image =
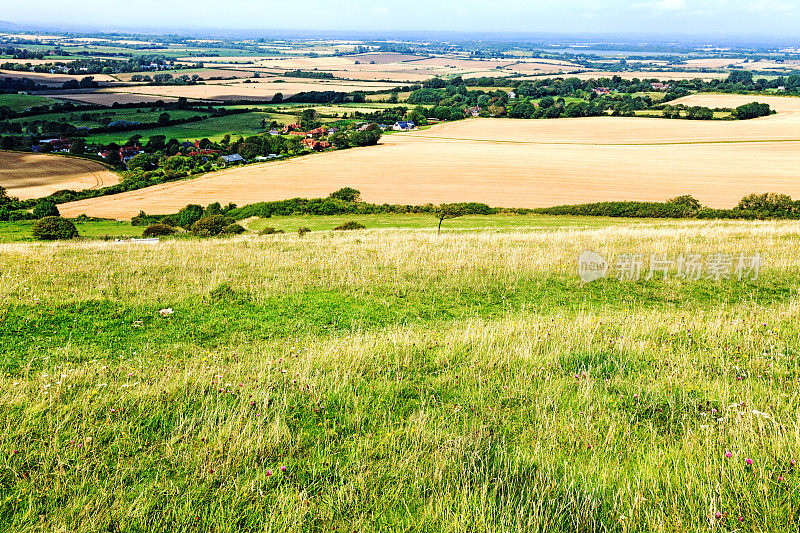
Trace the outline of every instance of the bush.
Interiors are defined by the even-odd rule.
[[[298,228],[298,235],[299,237],[303,237],[305,234],[310,232],[311,231],[310,228],[305,227],[302,227]]]
[[[53,202],[45,201],[40,201],[34,206],[33,211],[34,216],[38,219],[41,219],[47,217],[59,217],[60,213],[57,207]]]
[[[191,226],[191,231],[197,235],[206,236],[215,236],[220,234],[225,228],[233,223],[231,219],[222,215],[211,215],[200,219]]]
[[[177,213],[177,217],[178,225],[186,229],[192,228],[194,224],[202,218],[203,218],[204,210],[202,206],[190,204]]]
[[[334,227],[334,231],[359,230],[367,228],[365,226],[355,221],[349,221],[335,228]]]
[[[168,225],[164,224],[155,224],[147,227],[143,232],[143,236],[148,237],[154,237],[171,235],[175,233],[176,229]]]
[[[275,228],[271,227],[266,227],[258,234],[263,235],[269,235],[283,233],[285,232],[282,230],[276,230]]]
[[[223,234],[236,235],[242,234],[246,231],[245,228],[238,224],[234,223],[224,227],[221,233]]]
[[[71,239],[78,236],[78,231],[74,224],[70,221],[61,217],[52,216],[43,218],[36,222],[33,228],[33,236],[40,240],[54,240]]]

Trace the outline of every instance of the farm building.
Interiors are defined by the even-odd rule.
[[[221,158],[225,163],[226,165],[233,164],[243,163],[247,161],[240,155],[238,154],[231,154],[233,155],[221,156]]]
[[[410,131],[416,129],[416,126],[414,122],[406,121],[396,122],[393,127],[393,130],[398,131]]]

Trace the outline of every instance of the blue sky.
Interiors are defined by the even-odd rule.
[[[54,24],[104,27],[108,29],[133,26],[250,29],[286,29],[387,31],[412,30],[438,31],[562,33],[707,34],[723,35],[800,36],[800,0],[572,0],[561,2],[538,0],[407,0],[403,1],[365,0],[194,0],[190,2],[181,0],[38,0],[34,2],[6,2],[0,13],[0,19],[20,24]]]

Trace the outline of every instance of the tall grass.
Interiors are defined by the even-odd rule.
[[[0,528],[11,531],[794,531],[798,529],[798,393],[798,278],[799,222],[687,222],[594,229],[442,234],[414,229],[164,242],[155,246],[99,242],[0,245],[0,487]],[[757,283],[670,280],[630,283],[607,280],[584,286],[576,279],[576,255],[585,248],[615,253],[761,251],[766,269]]]

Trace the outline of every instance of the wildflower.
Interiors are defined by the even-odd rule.
[[[284,465],[280,467],[281,472],[286,472],[287,468],[288,467]]]
[[[753,460],[750,458],[746,458],[745,461],[748,466],[754,465],[753,464]]]
[[[793,458],[790,462],[791,467],[792,466],[795,466],[796,462]]]
[[[725,457],[729,458],[732,457],[732,453],[730,451],[726,451],[725,453]]]
[[[715,518],[718,519],[722,518],[722,514],[720,512],[716,512],[715,514]]]
[[[784,478],[782,476],[778,476],[778,482],[780,482],[784,481]]]
[[[741,515],[738,519],[738,520],[740,523],[744,521],[744,519]]]
[[[271,470],[267,470],[266,472],[266,476],[268,477],[272,475],[272,471]]]

